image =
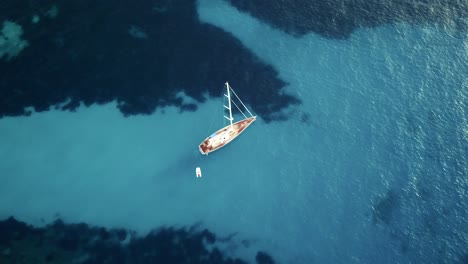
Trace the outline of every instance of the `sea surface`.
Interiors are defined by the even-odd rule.
[[[11,216],[39,228],[59,219],[69,223],[83,223],[111,228],[126,228],[142,235],[161,227],[202,226],[231,242],[219,246],[226,255],[255,263],[255,252],[265,252],[278,263],[468,263],[468,3],[464,1],[382,1],[370,3],[331,0],[318,3],[298,0],[271,1],[179,0],[128,3],[124,1],[84,1],[72,4],[49,1],[29,5],[27,1],[7,0],[0,7],[0,75],[0,220]],[[199,154],[198,143],[226,124],[223,115],[223,86],[226,80],[257,117],[257,121],[229,145],[207,156]],[[195,178],[195,167],[201,167],[203,178]],[[9,22],[22,26],[21,33]]]

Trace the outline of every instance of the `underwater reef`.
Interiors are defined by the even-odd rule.
[[[182,228],[164,228],[156,229],[144,236],[137,236],[134,232],[123,229],[108,229],[101,227],[93,227],[85,223],[73,224],[66,224],[62,220],[58,220],[44,227],[34,227],[11,217],[0,222],[0,264],[51,263],[98,264],[107,263],[123,264],[128,263],[169,263],[173,264],[184,263],[194,263],[242,264],[247,262],[237,258],[227,257],[220,248],[216,246],[217,238],[215,234],[206,229],[200,230],[194,227],[188,229]],[[259,251],[256,256],[256,264],[271,264],[276,262],[266,253]]]

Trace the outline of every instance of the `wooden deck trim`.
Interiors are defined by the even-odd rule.
[[[199,149],[202,154],[206,155],[225,146],[237,137],[251,124],[256,120],[256,116],[249,118],[241,120],[233,124],[233,131],[227,132],[230,134],[224,134],[231,129],[231,125],[226,126],[215,132],[213,137],[209,136],[199,145]],[[222,136],[227,136],[222,139],[217,137],[221,137]],[[219,141],[222,140],[222,142]]]

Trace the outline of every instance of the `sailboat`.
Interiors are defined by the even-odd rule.
[[[199,145],[199,149],[202,155],[206,155],[223,147],[229,143],[237,137],[249,126],[256,120],[256,116],[252,115],[252,114],[230,86],[228,82],[225,83],[227,92],[224,96],[228,98],[228,105],[223,107],[229,111],[229,117],[223,116],[230,121],[230,124],[218,130],[208,137]],[[241,120],[233,123],[234,119],[232,116],[232,104],[237,107],[237,108],[244,117],[245,118]],[[237,99],[250,116],[249,118],[231,98],[231,91]]]

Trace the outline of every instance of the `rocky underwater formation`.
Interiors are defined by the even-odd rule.
[[[194,227],[188,229],[182,228],[162,228],[155,230],[144,236],[139,237],[134,232],[122,229],[108,229],[100,227],[93,227],[83,223],[77,224],[67,224],[60,220],[46,226],[38,228],[30,226],[11,217],[0,222],[0,263],[4,264],[41,263],[60,263],[91,264],[114,263],[118,264],[131,263],[169,263],[173,264],[184,263],[199,263],[240,264],[248,262],[237,258],[228,257],[215,245],[217,239],[215,234],[206,229],[200,230]],[[256,263],[261,264],[275,263],[269,255],[260,251],[256,254]]]

